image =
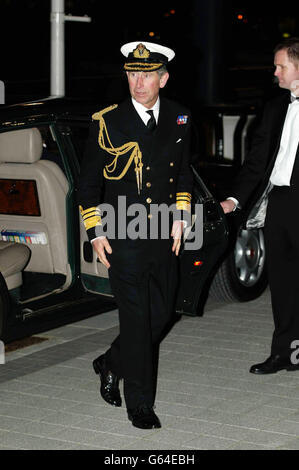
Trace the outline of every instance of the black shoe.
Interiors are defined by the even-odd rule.
[[[150,406],[144,404],[132,409],[128,409],[128,417],[131,422],[133,426],[143,429],[152,429],[161,428],[161,424],[159,419]]]
[[[285,357],[277,355],[271,355],[265,362],[253,365],[250,369],[250,373],[259,374],[272,374],[284,369],[289,371],[294,370],[298,370],[299,366],[292,364],[289,357]]]
[[[114,406],[119,407],[121,406],[121,398],[119,388],[119,381],[118,377],[107,368],[105,356],[104,354],[93,361],[93,367],[96,374],[100,375],[101,385],[100,391],[103,399],[108,403]]]

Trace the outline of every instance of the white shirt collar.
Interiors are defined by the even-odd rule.
[[[146,112],[150,110],[138,102],[132,97],[132,102],[135,109],[142,120],[146,125],[147,123],[150,118],[149,114]],[[160,107],[160,99],[158,95],[158,98],[156,102],[153,107],[149,108],[154,111],[154,116],[156,120],[157,124],[158,122],[159,113]]]

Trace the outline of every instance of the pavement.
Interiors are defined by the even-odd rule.
[[[108,312],[37,335],[47,340],[6,354],[6,363],[0,366],[0,450],[16,449],[39,450],[98,450],[111,451],[122,450],[131,451],[142,450],[190,452],[194,450],[299,450],[299,371],[289,372],[285,371],[265,376],[256,376],[248,372],[251,365],[268,357],[273,325],[268,290],[259,299],[245,303],[217,303],[208,298],[203,318],[183,316],[175,325],[161,344],[156,410],[163,427],[158,430],[139,430],[128,421],[125,407],[115,408],[105,403],[99,395],[99,379],[94,373],[91,365],[93,358],[105,351],[118,332],[117,310]]]

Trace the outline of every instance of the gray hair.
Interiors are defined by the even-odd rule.
[[[164,64],[160,69],[157,70],[158,73],[160,78],[166,73],[168,72],[167,68]]]

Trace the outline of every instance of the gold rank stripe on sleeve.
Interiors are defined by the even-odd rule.
[[[79,206],[81,214],[85,227],[86,230],[93,228],[97,226],[102,225],[100,211],[101,210],[97,207],[91,207],[84,210],[82,206]]]
[[[179,210],[185,210],[189,212],[191,211],[191,199],[192,197],[190,193],[184,192],[180,192],[176,194],[176,209]]]

